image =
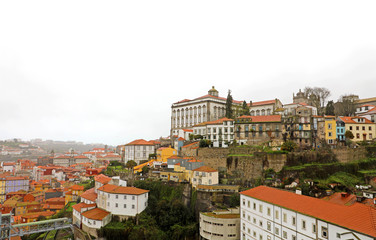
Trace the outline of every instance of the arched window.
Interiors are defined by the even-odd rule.
[[[261,114],[262,115],[264,116],[265,115],[265,111],[266,110],[262,109]]]
[[[271,109],[267,109],[267,115],[271,115]]]
[[[253,109],[250,113],[251,116],[254,116],[255,115],[255,111]]]
[[[259,116],[260,114],[260,110],[256,110],[256,116]]]

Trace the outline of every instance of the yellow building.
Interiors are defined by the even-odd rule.
[[[325,139],[326,143],[331,144],[335,144],[336,142],[336,137],[337,139],[336,132],[336,117],[334,116],[325,116]]]
[[[339,117],[339,119],[345,123],[345,131],[350,131],[353,133],[354,137],[352,140],[356,142],[361,141],[368,141],[374,139],[376,135],[376,123],[371,122],[371,121],[364,117]]]
[[[172,156],[177,155],[177,150],[173,148],[169,147],[162,147],[156,150],[157,157],[157,161],[167,162],[167,158],[168,158]]]
[[[6,198],[5,193],[5,179],[1,177],[0,178],[0,203],[3,203],[4,202]]]
[[[84,192],[84,186],[76,185],[74,185],[70,187],[68,192],[65,193],[65,206],[68,202],[73,201],[77,201],[78,197]]]

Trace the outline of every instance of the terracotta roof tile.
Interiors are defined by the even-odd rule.
[[[252,102],[252,106],[256,106],[265,105],[273,104],[277,101],[275,99],[273,100],[268,100],[256,102]],[[250,105],[249,103],[248,105]]]
[[[206,166],[202,166],[200,167],[195,169],[192,171],[207,172],[218,172],[218,171],[210,167]]]
[[[299,195],[294,193],[276,189],[274,188],[263,186],[258,187],[241,192],[242,195],[248,196],[288,209],[299,212],[306,215],[321,219],[340,226],[374,237],[376,237],[376,225],[375,221],[376,213],[376,209],[373,208],[360,203],[355,203],[350,206],[342,205],[307,196]]]
[[[82,212],[82,217],[83,216],[90,219],[95,220],[103,220],[106,216],[110,214],[111,213],[104,210],[98,208],[94,208],[94,209],[89,210],[83,213]]]
[[[149,192],[149,190],[146,190],[134,187],[128,187],[118,186],[110,184],[107,184],[99,188],[98,189],[98,190],[109,193],[127,194],[134,195],[138,195],[143,194]]]
[[[125,144],[125,146],[136,145],[153,145],[155,144],[149,141],[147,141],[143,139],[138,139],[136,140],[135,140],[127,144]]]
[[[90,201],[95,202],[97,198],[97,193],[95,193],[95,189],[93,188],[90,189],[86,191],[82,194],[81,195],[80,197],[86,199]]]
[[[193,143],[186,145],[181,148],[184,148],[194,146],[194,145],[200,143],[198,142],[193,142]]]
[[[339,117],[344,123],[353,124],[374,124],[374,123],[367,119],[368,118],[362,117]],[[353,119],[358,119],[356,118],[364,119],[364,122],[357,122]]]
[[[83,208],[96,207],[96,204],[87,204],[83,202],[81,202],[72,206],[73,208],[74,209],[79,212],[81,212],[82,207]]]
[[[111,179],[111,178],[103,174],[101,174],[96,176],[95,175],[94,180],[103,184],[107,184]]]

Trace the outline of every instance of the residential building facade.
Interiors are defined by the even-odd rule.
[[[371,122],[371,121],[364,117],[339,117],[340,121],[344,122],[346,131],[351,131],[355,137],[351,140],[356,142],[363,141],[369,141],[375,138],[376,132],[376,123]]]
[[[198,124],[193,127],[193,134],[196,135],[200,135],[205,139],[207,139],[211,141],[213,147],[227,147],[233,142],[234,138],[234,119],[222,118],[217,120],[209,122],[206,122]]]
[[[150,141],[148,141],[141,139],[140,139],[132,141],[124,146],[124,157],[125,163],[131,160],[135,161],[138,165],[143,161],[147,161],[149,158],[149,154],[155,154],[155,148],[154,144]]]

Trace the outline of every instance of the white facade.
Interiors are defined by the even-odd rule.
[[[226,110],[226,98],[220,97],[218,95],[218,91],[213,88],[207,93],[209,94],[192,100],[186,99],[173,104],[171,108],[171,135],[178,135],[178,130],[184,128],[190,128],[197,124],[202,123],[208,121],[212,121],[216,120],[225,116]],[[238,105],[240,106],[242,102],[238,101],[233,101],[233,105]]]
[[[193,170],[193,175],[191,179],[192,182],[192,186],[195,187],[198,185],[215,185],[219,183],[219,180],[218,171],[209,172],[205,171],[201,171]]]
[[[210,123],[210,122],[197,125],[193,127],[193,134],[197,135],[201,135],[206,139],[210,140],[212,143],[214,148],[215,147],[228,147],[229,144],[233,142],[234,138],[234,121],[229,119],[228,121],[224,121],[218,120],[214,122],[219,122],[217,123]]]
[[[148,197],[148,193],[137,195],[127,194],[109,193],[99,190],[98,189],[98,194],[97,203],[98,207],[110,212],[114,215],[125,216],[135,216],[145,210],[147,206]]]
[[[217,211],[206,213],[200,212],[200,218],[199,222],[200,226],[200,235],[202,239],[215,240],[219,240],[230,239],[235,240],[240,239],[240,226],[239,209],[229,209],[229,211]]]
[[[337,240],[344,239],[353,239],[370,240],[374,238],[368,236],[345,228],[298,212],[287,209],[241,194],[240,204],[241,204],[241,240],[249,240],[253,239],[262,240],[279,240],[283,239],[290,240],[301,240],[320,239],[324,240],[329,239]]]
[[[124,149],[125,153],[125,163],[131,160],[135,161],[138,164],[140,164],[140,161],[144,160],[148,160],[149,156],[149,154],[154,154],[155,152],[155,150],[154,145],[125,145]]]

